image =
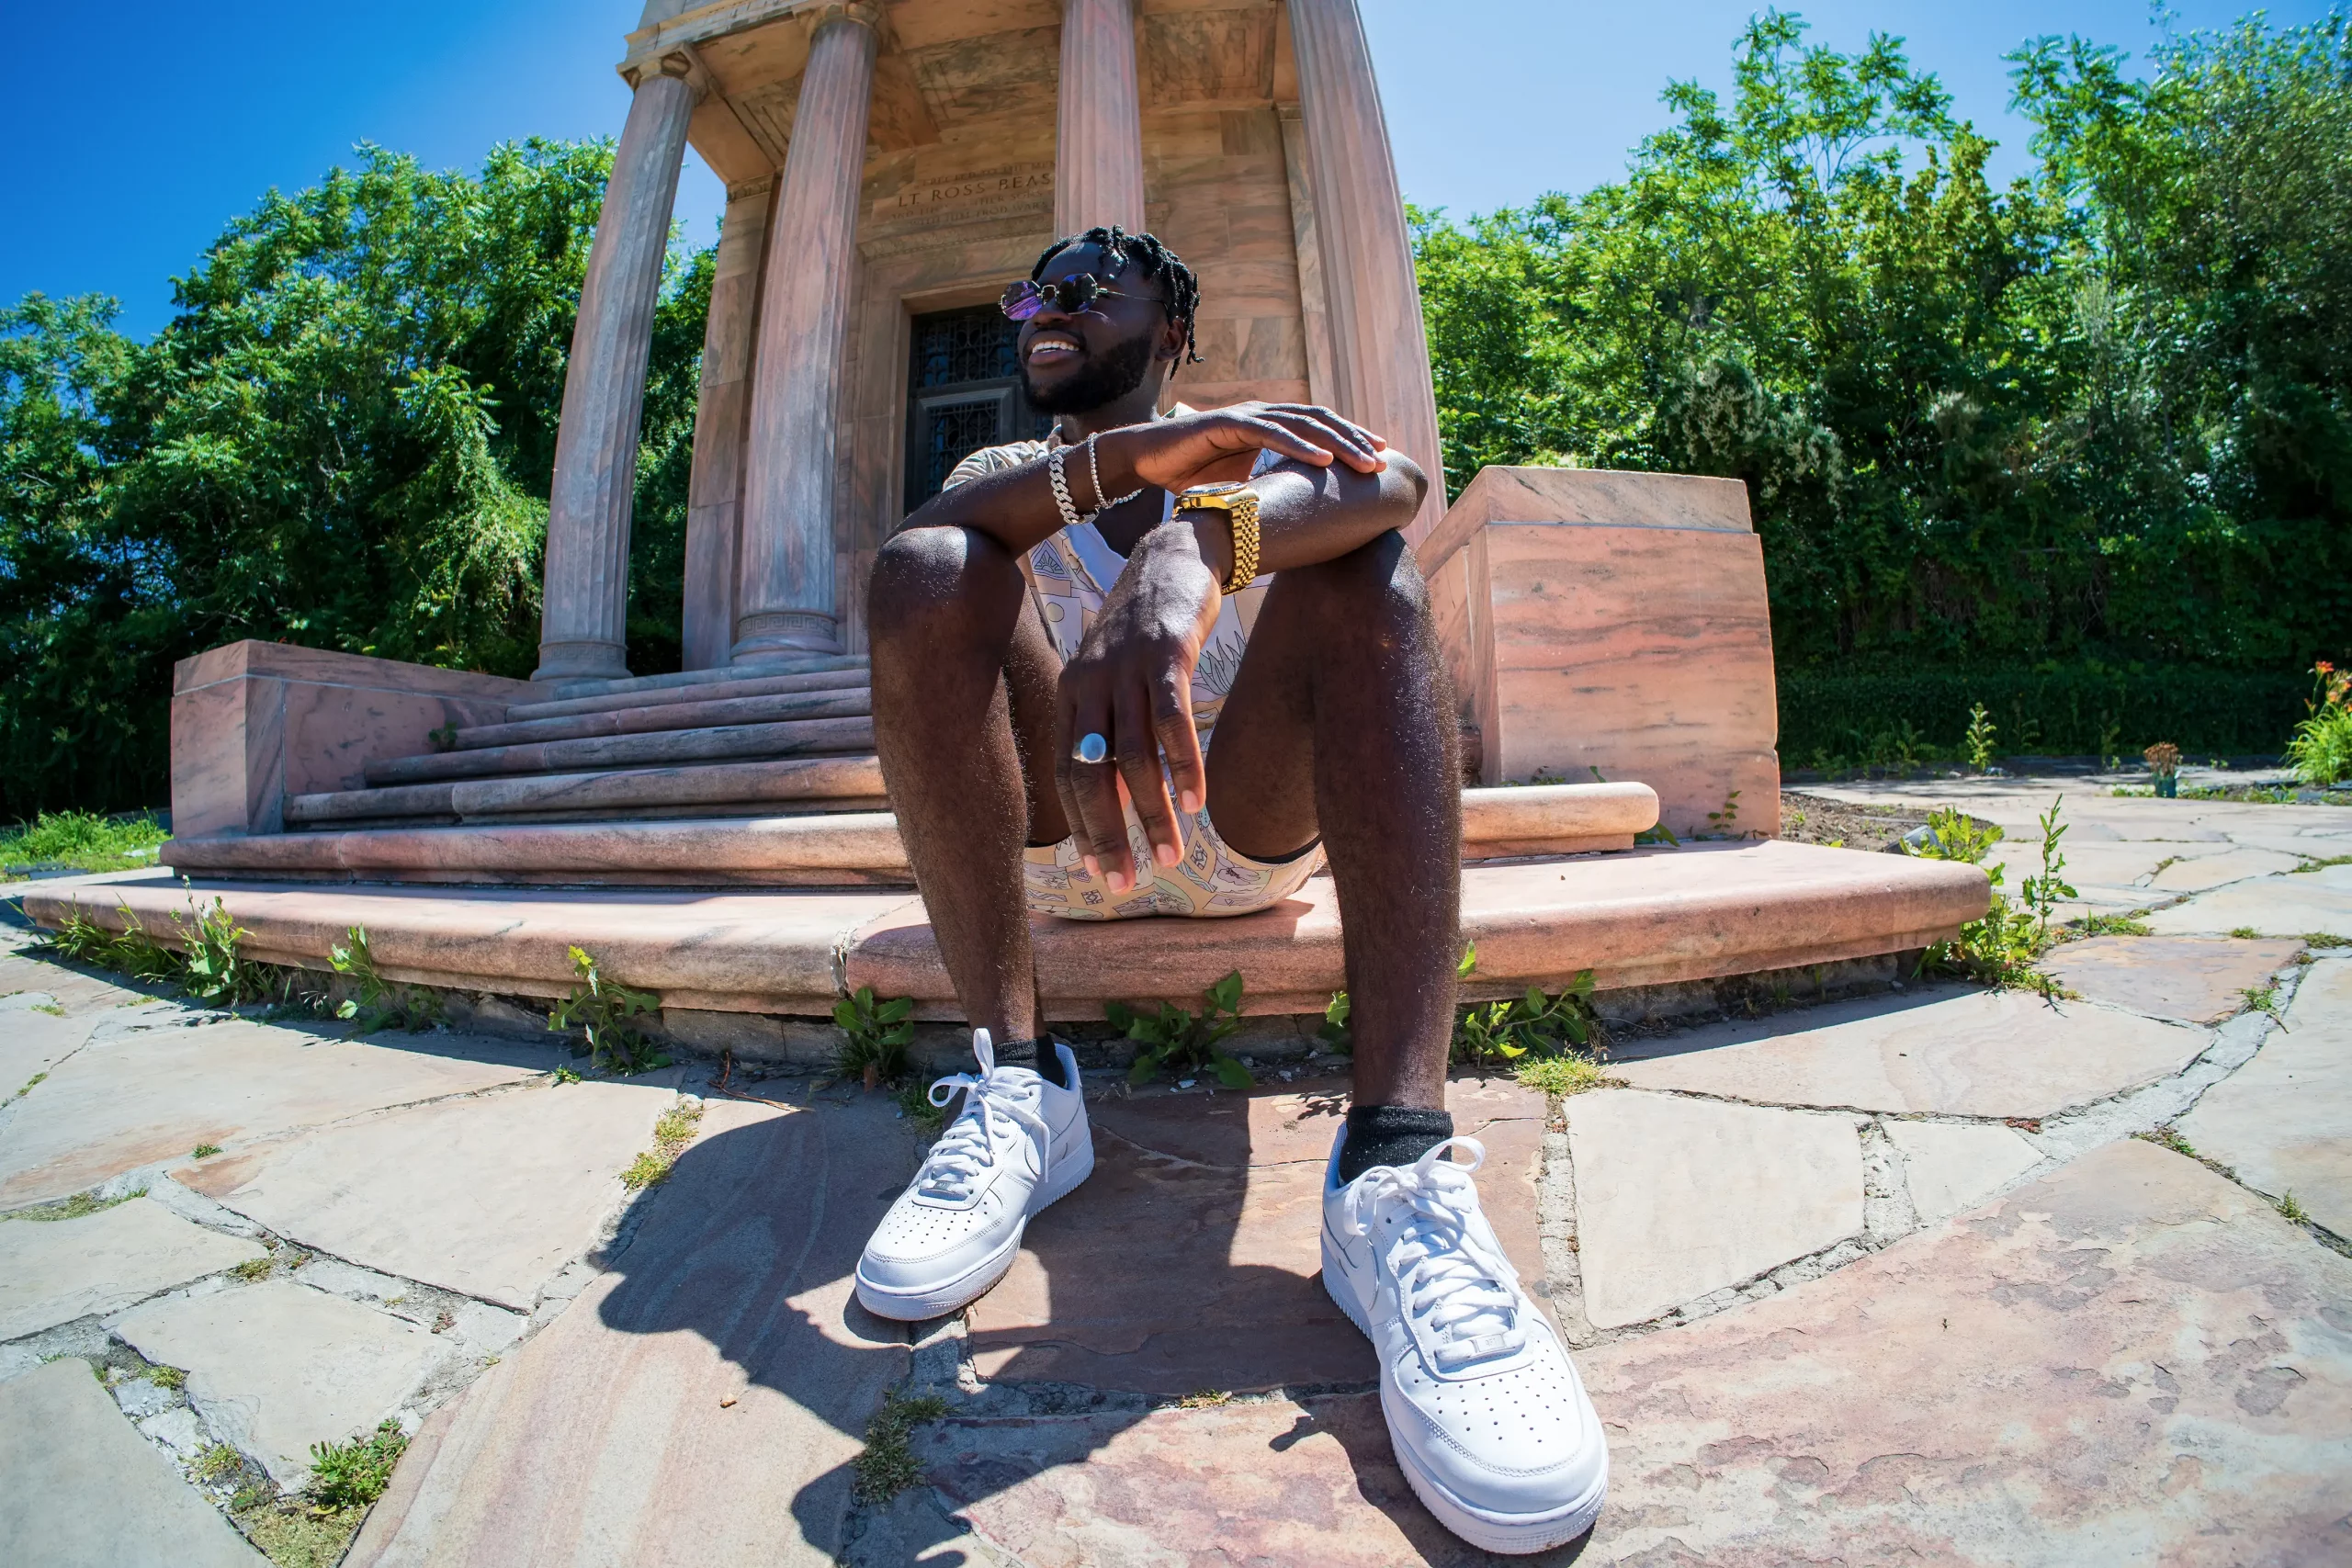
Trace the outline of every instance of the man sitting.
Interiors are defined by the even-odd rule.
[[[1606,1486],[1606,1443],[1563,1345],[1522,1292],[1481,1212],[1471,1175],[1484,1153],[1442,1110],[1459,940],[1459,775],[1455,712],[1419,574],[1399,531],[1417,513],[1428,481],[1413,462],[1329,409],[1262,402],[1159,415],[1162,386],[1193,353],[1197,287],[1190,270],[1153,237],[1099,228],[1054,244],[1004,296],[1031,403],[1059,419],[1050,437],[976,452],[878,553],[869,589],[873,711],[884,777],[932,926],[973,1036],[978,1071],[942,1081],[964,1091],[961,1110],[871,1238],[856,1274],[860,1302],[878,1315],[912,1322],[958,1311],[1007,1271],[1029,1218],[1085,1179],[1093,1154],[1075,1056],[1047,1036],[1032,955],[1028,911],[1081,919],[1248,914],[1290,897],[1328,858],[1340,902],[1353,1042],[1353,1101],[1329,1160],[1321,1247],[1326,1288],[1378,1351],[1384,1407],[1404,1473],[1440,1520],[1476,1545],[1508,1553],[1543,1551],[1589,1529]]]

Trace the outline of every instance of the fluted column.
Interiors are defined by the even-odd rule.
[[[649,68],[637,82],[593,242],[568,367],[553,474],[544,573],[542,637],[537,680],[627,676],[625,629],[629,533],[642,401],[654,313],[695,92],[684,78],[690,62],[679,54]]]
[[[1434,526],[1445,505],[1433,386],[1408,230],[1368,44],[1356,0],[1288,0],[1317,233],[1322,256],[1345,261],[1321,268],[1330,329],[1334,402],[1339,412],[1367,425],[1423,467],[1433,481],[1424,506],[1407,534],[1416,543]]]
[[[797,105],[780,197],[768,231],[745,473],[740,618],[732,654],[737,664],[841,651],[835,600],[834,491],[837,397],[855,269],[855,232],[880,14],[877,6],[862,2],[828,6],[815,32]]]
[[[1092,226],[1118,224],[1134,232],[1145,229],[1145,209],[1139,98],[1132,0],[1065,0],[1060,48],[1056,183],[1056,228],[1058,234],[1076,233]]]
[[[729,663],[735,637],[744,459],[762,265],[775,190],[772,177],[729,186],[718,244],[707,321],[694,436],[683,596],[683,669],[721,669]]]

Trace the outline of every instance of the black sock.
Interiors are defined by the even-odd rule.
[[[1075,1087],[1063,1081],[1063,1072],[1058,1052],[1049,1035],[1027,1040],[1002,1043],[994,1045],[994,1060],[1000,1066],[1023,1066],[1036,1071],[1046,1081],[1066,1089]]]
[[[1453,1118],[1444,1111],[1387,1105],[1352,1106],[1347,1113],[1345,1138],[1340,1151],[1338,1176],[1342,1184],[1352,1181],[1375,1166],[1408,1167],[1454,1133]]]

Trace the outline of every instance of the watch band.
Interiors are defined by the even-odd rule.
[[[1176,509],[1211,510],[1223,512],[1227,517],[1233,562],[1221,592],[1229,596],[1249,587],[1258,575],[1260,555],[1259,501],[1254,491],[1245,483],[1187,491],[1179,497]]]

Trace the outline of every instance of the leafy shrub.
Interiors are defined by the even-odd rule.
[[[1590,969],[1578,973],[1568,987],[1553,996],[1532,985],[1520,998],[1469,1005],[1458,1015],[1448,1055],[1453,1063],[1476,1066],[1533,1055],[1540,1059],[1561,1056],[1570,1049],[1597,1046],[1601,1037],[1600,1022],[1590,1000],[1594,983]],[[1476,949],[1471,942],[1457,964],[1457,976],[1467,979],[1476,970]]]
[[[1141,1084],[1165,1069],[1179,1077],[1190,1072],[1210,1070],[1228,1088],[1248,1089],[1254,1081],[1248,1068],[1217,1047],[1239,1027],[1238,1010],[1245,987],[1238,969],[1204,990],[1203,1010],[1197,1015],[1166,1001],[1148,1014],[1125,1003],[1112,1002],[1105,1007],[1108,1021],[1143,1046],[1130,1070],[1130,1082]]]
[[[2297,728],[2286,749],[2284,761],[2304,784],[2325,785],[2352,781],[2352,672],[2340,671],[2324,660],[2314,665],[2315,690],[2306,705],[2308,716]]]
[[[841,1077],[859,1079],[868,1088],[900,1084],[912,1070],[906,1051],[913,1037],[912,998],[902,998],[878,1002],[871,987],[863,987],[836,1003],[831,1015],[845,1037],[835,1057],[835,1071]]]
[[[429,1027],[441,1012],[440,999],[426,988],[399,987],[381,976],[364,926],[348,928],[345,943],[330,946],[330,963],[335,972],[353,980],[356,994],[336,1005],[335,1017],[355,1022],[356,1034],[364,1035],[396,1023],[413,1032]]]
[[[2042,833],[2040,874],[2023,880],[2015,901],[2002,889],[2007,867],[1997,863],[1984,867],[1993,886],[1987,914],[1964,926],[1955,939],[1928,947],[1921,967],[1959,974],[1996,986],[2023,986],[2049,992],[2054,984],[2031,967],[2051,942],[2050,919],[2059,899],[2076,897],[2076,890],[2064,880],[2064,857],[2058,845],[2066,829],[2061,822],[2059,800],[2039,819]],[[1982,865],[1988,852],[2005,836],[1999,826],[1976,821],[1950,807],[1930,816],[1928,841],[1910,852],[1920,857]]]
[[[188,921],[172,915],[172,922],[180,938],[177,980],[189,996],[217,1006],[233,1006],[259,999],[266,994],[270,976],[266,967],[242,957],[241,942],[251,933],[237,925],[217,896],[208,910],[191,901]]]
[[[577,945],[567,949],[580,985],[548,1014],[548,1029],[557,1032],[582,1032],[593,1068],[632,1075],[669,1065],[670,1057],[654,1051],[644,1033],[628,1021],[656,1011],[662,1004],[653,994],[627,987],[603,976],[596,959]]]

